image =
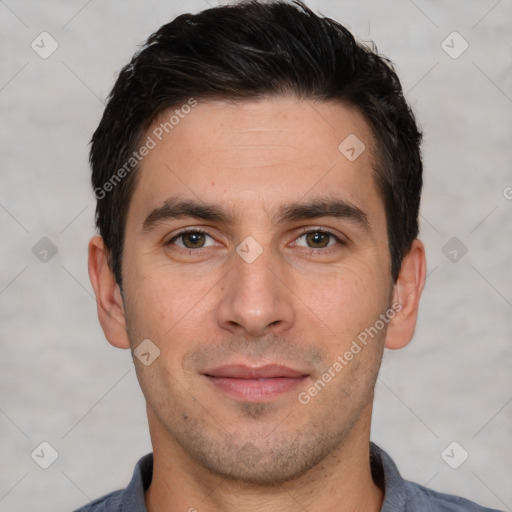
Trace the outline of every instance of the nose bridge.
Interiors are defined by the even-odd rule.
[[[233,264],[234,292],[239,303],[244,303],[249,306],[262,308],[264,304],[269,304],[269,301],[273,303],[276,299],[275,275],[270,269],[273,263],[271,251],[269,247],[258,249],[252,246],[249,241],[248,247],[241,244],[237,249],[237,255],[234,259]],[[248,249],[246,253],[243,252]]]
[[[268,255],[261,255],[254,261],[250,263],[243,261],[237,262],[235,272],[238,279],[238,286],[242,294],[247,296],[248,300],[252,295],[255,300],[259,299],[263,299],[267,297],[274,299],[275,295],[274,283],[270,277],[274,275],[270,269],[272,264],[271,259]]]
[[[252,240],[245,240],[237,249],[237,254],[233,255],[231,272],[229,272],[219,305],[218,316],[218,322],[223,328],[235,331],[239,334],[248,334],[257,336],[265,334],[270,330],[282,330],[288,328],[293,321],[293,309],[287,289],[276,275],[278,266],[278,259],[273,257],[272,250],[268,247],[257,246]]]

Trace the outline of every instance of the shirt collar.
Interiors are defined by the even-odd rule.
[[[398,512],[405,511],[406,497],[405,482],[402,478],[396,465],[388,454],[374,443],[370,443],[370,460],[372,476],[375,483],[381,487],[385,493],[384,497],[384,501],[380,512]]]
[[[140,459],[135,467],[131,481],[123,493],[117,512],[148,512],[145,503],[144,494],[151,484],[153,473],[153,454],[149,453]]]

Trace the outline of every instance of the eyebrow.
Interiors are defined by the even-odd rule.
[[[275,217],[273,222],[280,223],[328,217],[343,219],[350,221],[362,228],[367,232],[371,232],[371,227],[367,214],[357,206],[342,199],[336,198],[332,199],[326,198],[317,198],[307,202],[300,202],[282,206]]]
[[[196,201],[186,200],[172,197],[167,199],[161,207],[156,208],[150,212],[143,222],[143,232],[148,232],[161,223],[171,219],[188,218],[194,218],[206,221],[228,224],[233,224],[234,220],[232,216],[222,208],[216,205]]]
[[[339,198],[315,198],[307,202],[299,202],[281,206],[272,217],[272,222],[276,224],[327,217],[345,219],[360,227],[366,232],[371,233],[371,228],[368,216],[364,211],[355,205]],[[144,233],[150,232],[159,224],[171,219],[190,218],[230,225],[234,224],[234,217],[221,206],[202,202],[171,197],[166,200],[163,205],[151,211],[144,221],[142,229]]]

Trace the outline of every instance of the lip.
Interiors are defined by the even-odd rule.
[[[305,373],[282,365],[267,365],[260,367],[252,367],[244,365],[227,365],[207,370],[202,373],[215,388],[237,399],[254,402],[271,400],[297,387],[309,376]]]

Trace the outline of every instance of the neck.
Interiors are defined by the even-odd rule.
[[[371,405],[360,417],[337,450],[298,478],[283,484],[261,486],[233,480],[225,476],[214,474],[189,457],[178,444],[168,438],[150,416],[150,428],[154,451],[153,481],[145,496],[148,512],[221,512],[254,512],[262,510],[281,512],[295,511],[299,508],[327,511],[376,512],[381,510],[384,493],[372,480],[369,455],[370,443]]]

